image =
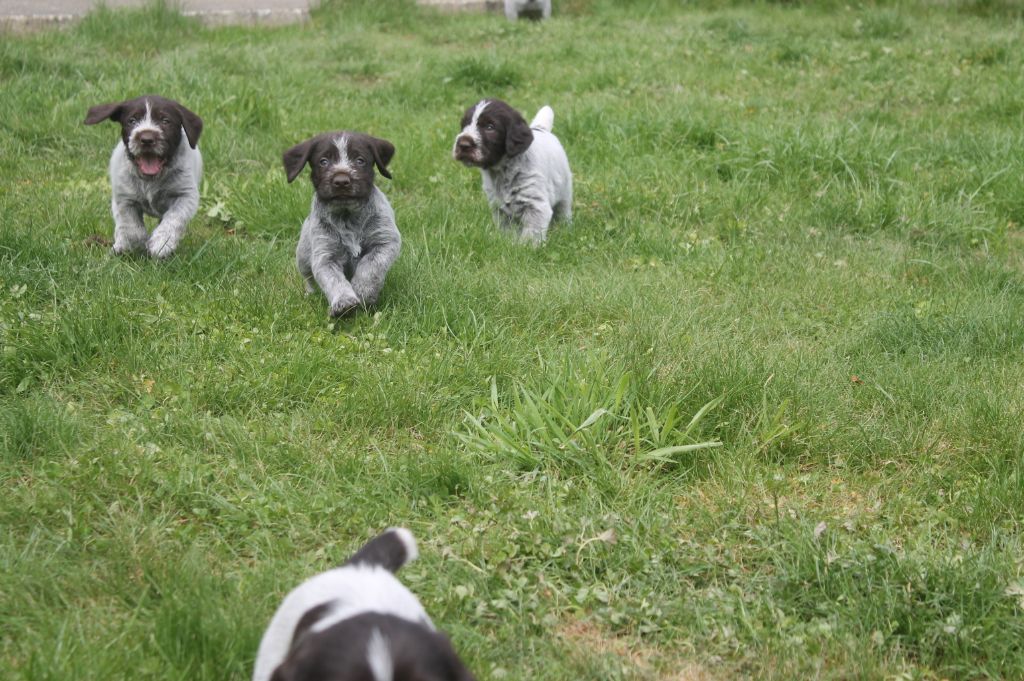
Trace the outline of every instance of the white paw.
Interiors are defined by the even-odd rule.
[[[361,305],[360,300],[352,293],[348,292],[332,302],[330,309],[330,317],[339,317],[355,309]]]
[[[144,246],[144,242],[138,242],[118,241],[116,239],[110,251],[115,255],[122,255],[132,253],[142,249]]]
[[[157,259],[164,259],[172,255],[175,250],[175,245],[169,240],[165,238],[158,238],[154,236],[150,238],[147,244],[147,250],[150,256]]]

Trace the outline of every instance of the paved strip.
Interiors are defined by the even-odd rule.
[[[194,16],[206,25],[278,25],[303,22],[309,19],[310,8],[317,5],[320,0],[169,0],[168,6],[179,8],[185,16]],[[0,0],[0,32],[25,32],[65,26],[76,21],[100,4],[112,9],[131,7],[140,9],[154,0]],[[418,4],[443,11],[500,11],[503,0],[415,0]]]
[[[308,21],[310,7],[319,0],[179,0],[168,4],[181,10],[184,15],[196,17],[206,25],[242,24],[247,25],[276,25]],[[23,32],[65,26],[79,19],[100,4],[112,9],[131,7],[138,8],[151,4],[151,0],[0,0],[0,31]]]

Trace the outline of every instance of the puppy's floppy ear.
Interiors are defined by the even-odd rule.
[[[519,113],[515,111],[507,125],[505,141],[506,153],[509,157],[518,155],[526,151],[532,143],[533,139],[533,134],[531,129],[525,120]]]
[[[195,149],[199,140],[203,127],[203,121],[199,116],[180,104],[176,104],[177,109],[182,118],[182,124],[191,148]]]
[[[108,119],[119,123],[123,106],[123,102],[96,105],[90,108],[84,121],[85,125],[93,125]]]
[[[387,140],[371,137],[370,142],[375,164],[382,176],[392,180],[392,176],[386,167],[389,164],[395,153],[395,146]]]
[[[311,138],[285,151],[283,155],[283,162],[289,184],[299,175],[308,161],[316,138]]]

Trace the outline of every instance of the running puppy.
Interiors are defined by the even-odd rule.
[[[154,258],[166,258],[175,251],[198,207],[200,182],[202,173],[202,158],[197,145],[203,126],[201,118],[176,101],[153,95],[91,107],[83,123],[92,125],[108,119],[121,125],[122,141],[116,145],[110,158],[109,171],[112,188],[112,209],[114,224],[114,254],[145,250]],[[158,225],[148,235],[144,222],[145,214],[159,219]]]
[[[392,574],[418,555],[415,540],[407,528],[392,528],[367,543],[345,564],[309,579],[288,594],[274,615],[261,640],[251,681],[475,681],[472,675],[457,656],[448,638],[437,631],[416,597]]]
[[[461,122],[462,130],[456,137],[452,153],[454,158],[467,166],[480,168],[485,192],[497,224],[504,229],[518,229],[518,238],[535,245],[544,243],[551,219],[571,220],[572,206],[572,176],[564,149],[556,136],[551,133],[554,116],[553,110],[547,106],[542,107],[529,126],[520,113],[501,100],[485,99],[467,109]]]
[[[386,197],[374,184],[374,165],[385,178],[392,178],[386,167],[396,151],[390,142],[357,132],[340,131],[318,135],[283,152],[283,161],[289,183],[295,180],[308,162],[312,170],[311,179],[315,190],[309,215],[303,223],[296,252],[297,266],[304,279],[307,293],[313,293],[317,284],[328,299],[331,317],[338,317],[360,307],[365,308],[376,304],[387,273],[400,252],[401,240],[392,209]]]

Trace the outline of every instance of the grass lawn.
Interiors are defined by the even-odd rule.
[[[867,4],[566,0],[552,22],[509,24],[497,15],[441,15],[395,0],[327,2],[304,27],[204,29],[159,6],[140,12],[96,12],[71,30],[0,39],[0,665],[12,680],[247,680],[262,630],[285,591],[389,525],[408,525],[420,539],[422,558],[401,573],[480,679],[581,680],[1022,678],[1024,668],[1024,25],[1017,3],[976,0]],[[332,323],[322,296],[305,297],[292,255],[312,191],[307,179],[286,184],[280,152],[313,134],[343,127],[394,142],[393,181],[377,180],[393,204],[405,242],[376,312]],[[171,261],[112,257],[92,236],[112,237],[106,165],[118,128],[81,125],[88,106],[147,93],[175,97],[205,118],[203,206]],[[449,159],[462,110],[484,96],[501,96],[529,116],[547,102],[576,174],[575,222],[537,250],[513,244],[492,226],[477,174]]]

